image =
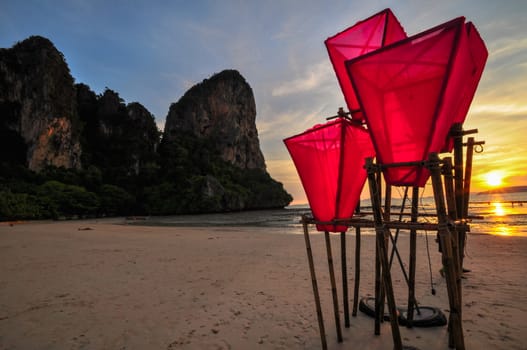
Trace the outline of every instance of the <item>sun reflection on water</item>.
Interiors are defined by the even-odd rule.
[[[517,227],[501,224],[500,225],[496,225],[492,227],[491,228],[491,234],[501,236],[516,236],[520,235],[520,233]]]
[[[493,203],[494,207],[494,215],[499,216],[504,216],[508,213],[507,212],[505,208],[501,202],[495,202]]]
[[[501,236],[514,236],[518,234],[517,229],[513,226],[506,224],[502,223],[498,223],[495,225],[491,226],[491,234]],[[514,211],[511,206],[507,206],[500,202],[493,202],[493,214],[498,217],[503,218],[508,215],[511,215]]]
[[[481,215],[481,220],[475,219],[471,224],[471,232],[477,232],[486,233],[498,236],[520,236],[527,237],[527,206],[523,196],[520,200],[511,200],[499,198],[486,202],[482,202],[472,207],[472,213]]]

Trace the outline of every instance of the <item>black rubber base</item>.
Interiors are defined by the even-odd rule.
[[[419,310],[414,309],[413,321],[411,322],[411,326],[416,327],[437,327],[447,325],[447,319],[443,312],[438,308],[426,306],[419,306]],[[359,303],[359,310],[370,317],[375,317],[375,299],[372,297],[363,297]],[[398,308],[398,320],[400,325],[404,326],[408,326],[409,324],[407,317],[407,308]],[[385,311],[383,319],[389,322],[390,316],[387,311],[388,307],[385,304]]]

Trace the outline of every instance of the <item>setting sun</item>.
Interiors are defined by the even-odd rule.
[[[497,171],[492,171],[484,175],[486,182],[489,187],[496,187],[502,185],[503,181],[503,179],[505,176],[504,172],[496,170]]]

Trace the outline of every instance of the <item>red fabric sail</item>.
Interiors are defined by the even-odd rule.
[[[464,119],[478,83],[486,56],[486,50],[483,43],[471,25],[465,25],[464,18],[460,17],[412,37],[384,47],[346,62],[346,68],[372,138],[379,162],[385,164],[418,161],[425,160],[431,152],[439,152],[444,148],[448,133],[453,123]],[[384,174],[387,183],[393,185],[424,186],[429,176],[428,171],[422,167],[399,167],[385,169]]]
[[[467,115],[471,103],[482,75],[488,55],[487,49],[477,30],[472,22],[469,22],[465,25],[467,34],[469,55],[466,59],[467,70],[466,72],[466,79],[463,83],[462,81],[463,89],[458,97],[459,101],[458,100],[459,105],[456,110],[456,114],[452,123],[463,123]],[[449,136],[442,151],[451,152],[453,148],[453,140]]]
[[[365,20],[358,22],[353,26],[327,39],[325,43],[327,50],[349,110],[353,112],[353,119],[363,119],[362,114],[358,111],[360,107],[345,67],[345,61],[349,60],[403,39],[407,37],[402,27],[390,9],[386,9]]]
[[[329,222],[335,219],[347,219],[352,217],[366,179],[366,172],[364,168],[365,158],[374,156],[374,151],[369,134],[363,127],[343,118],[339,118],[325,124],[316,126],[298,135],[285,139],[284,142],[292,158],[307,196],[314,218],[319,221]],[[348,227],[341,225],[317,225],[318,231],[345,232]]]

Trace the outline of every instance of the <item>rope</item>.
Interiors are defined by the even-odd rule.
[[[432,295],[435,295],[436,293],[436,289],[435,291],[434,284],[432,274],[432,268],[430,252],[429,247],[428,235],[428,231],[425,230],[425,234],[426,246],[428,261],[430,278],[431,290]]]
[[[429,271],[430,280],[431,290],[432,295],[436,295],[436,290],[434,286],[431,257],[430,253],[428,236],[428,232],[429,231],[425,230],[425,234],[426,248],[428,261]],[[424,186],[420,196],[420,198],[421,206],[426,213],[426,208],[425,208],[423,203],[423,199],[425,188]],[[425,221],[430,221],[427,219],[425,219]]]

